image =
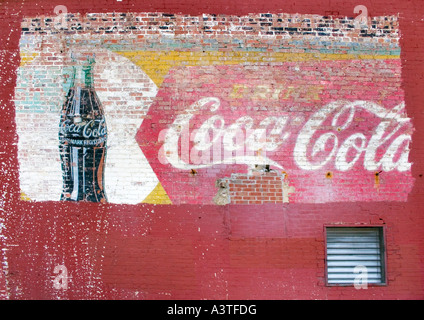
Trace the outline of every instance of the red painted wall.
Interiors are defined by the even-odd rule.
[[[206,205],[128,205],[46,202],[26,202],[19,199],[19,180],[13,97],[19,58],[20,21],[23,17],[50,13],[59,2],[47,1],[5,1],[0,4],[0,39],[3,62],[0,68],[0,130],[1,134],[0,149],[0,216],[2,225],[0,258],[2,265],[0,280],[0,298],[6,299],[296,299],[424,299],[424,219],[422,207],[423,201],[423,111],[424,93],[422,89],[424,46],[424,14],[421,1],[362,1],[371,16],[399,14],[401,37],[402,81],[407,112],[415,129],[412,140],[410,158],[415,183],[407,202],[365,202],[318,204]],[[324,225],[342,224],[384,225],[386,232],[388,285],[359,290],[352,287],[325,287]],[[194,14],[207,13],[245,14],[259,12],[314,13],[324,15],[334,12],[352,17],[356,2],[302,1],[291,2],[271,1],[257,3],[253,1],[164,1],[138,2],[127,0],[120,2],[106,1],[67,1],[66,6],[70,12],[108,12],[113,10],[179,12]],[[70,279],[67,289],[54,289],[54,279],[59,275],[53,271],[56,265],[65,265]]]

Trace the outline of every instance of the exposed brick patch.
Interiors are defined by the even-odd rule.
[[[257,170],[253,170],[247,174],[236,173],[231,175],[231,177],[224,179],[228,185],[231,204],[253,204],[276,203],[283,203],[283,186],[285,174],[277,171]]]

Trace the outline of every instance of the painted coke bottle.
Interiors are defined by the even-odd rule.
[[[63,181],[63,188],[60,200],[75,201],[107,202],[104,185],[104,177],[107,148],[107,127],[103,108],[94,88],[93,81],[93,68],[95,61],[94,55],[88,55],[84,56],[72,54],[71,59],[72,73],[70,79],[70,87],[61,111],[59,130],[59,148],[62,167]]]

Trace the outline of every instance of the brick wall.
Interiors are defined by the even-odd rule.
[[[274,203],[279,203],[288,202],[288,193],[283,192],[284,187],[288,188],[286,183],[284,183],[285,175],[282,175],[275,171],[263,171],[254,171],[251,175],[241,174],[235,174],[221,182],[223,182],[225,186],[220,185],[219,187],[223,188],[227,187],[229,192],[230,202],[236,204],[251,204]]]
[[[105,0],[93,2],[66,1],[67,20],[59,20],[50,1],[2,2],[0,9],[0,102],[0,171],[0,241],[1,249],[0,298],[9,299],[423,299],[422,168],[422,105],[423,13],[419,2],[363,1],[370,17],[368,30],[354,26],[354,1],[344,1],[343,6],[325,1],[298,1],[283,6],[277,1],[196,2],[144,3]],[[220,172],[216,167],[201,168],[162,169],[158,156],[158,134],[162,128],[173,123],[177,114],[198,99],[198,93],[215,93],[223,101],[239,102],[233,85],[276,84],[262,76],[285,65],[307,76],[310,66],[318,66],[315,76],[321,77],[342,74],[339,89],[333,87],[324,96],[361,97],[375,85],[379,93],[394,90],[379,102],[386,107],[406,103],[403,118],[410,124],[404,133],[411,137],[408,153],[409,170],[375,170],[361,171],[362,167],[343,173],[332,165],[313,172],[297,170],[293,154],[287,161],[287,152],[271,157],[277,164],[291,162],[290,171],[276,167],[228,166]],[[67,57],[71,47],[96,51],[95,86],[110,118],[109,204],[58,202],[61,185],[61,175],[57,147],[58,114],[67,88]],[[325,285],[325,248],[324,229],[326,225],[371,225],[385,227],[388,285],[359,290],[352,287],[329,287]],[[323,106],[323,92],[307,89],[313,79],[303,78],[302,87],[281,90],[278,103],[289,99],[297,105],[289,115],[307,120]],[[56,266],[65,266],[69,276],[67,288],[55,287]],[[239,106],[222,113],[230,123],[241,116],[255,116]],[[370,118],[357,116],[355,127],[376,128]],[[256,99],[271,92],[249,89],[249,101],[261,101]],[[333,67],[355,60],[350,70]],[[203,113],[194,125],[198,128],[210,114]],[[261,117],[266,114],[259,103],[252,105]],[[218,81],[198,81],[219,74]],[[292,74],[287,73],[292,84],[300,80]],[[386,80],[377,84],[376,73]],[[272,108],[272,99],[267,99],[267,107]]]

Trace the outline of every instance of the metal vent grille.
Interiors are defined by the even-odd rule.
[[[384,270],[384,253],[383,231],[381,227],[326,227],[326,240],[327,245],[326,249],[327,267],[327,284],[353,284],[356,277],[358,277],[358,270],[366,271],[367,283],[372,283],[383,284],[385,279]]]

